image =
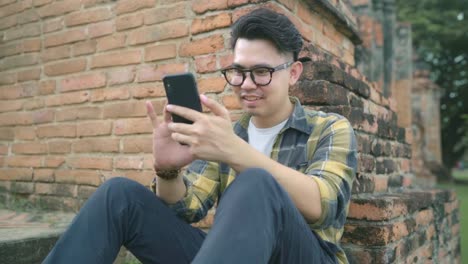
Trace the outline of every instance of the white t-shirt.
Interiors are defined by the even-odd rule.
[[[286,123],[288,119],[287,119],[275,126],[268,128],[258,128],[253,124],[252,119],[250,119],[248,128],[248,132],[249,144],[259,151],[266,155],[266,156],[270,157],[273,145],[276,137],[280,131]]]

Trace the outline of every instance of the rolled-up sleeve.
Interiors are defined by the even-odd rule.
[[[339,118],[335,118],[327,123],[319,138],[305,173],[313,178],[318,186],[320,192],[322,213],[319,219],[315,222],[311,223],[311,227],[322,229],[332,226],[336,228],[341,228],[345,222],[348,209],[351,192],[352,184],[354,180],[357,166],[357,161],[356,138],[353,130],[350,124],[344,117]]]

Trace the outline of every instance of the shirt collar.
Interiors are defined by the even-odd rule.
[[[312,126],[307,122],[306,115],[305,111],[300,102],[298,98],[294,97],[290,97],[290,101],[294,104],[294,109],[284,127],[280,132],[281,133],[290,128],[295,129],[306,134],[310,134],[312,130]],[[243,114],[240,118],[236,123],[234,127],[235,133],[242,138],[247,141],[248,137],[247,134],[247,130],[251,116],[250,114]]]

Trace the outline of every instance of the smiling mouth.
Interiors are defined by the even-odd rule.
[[[248,101],[257,101],[263,99],[262,97],[258,96],[242,96],[242,99]]]

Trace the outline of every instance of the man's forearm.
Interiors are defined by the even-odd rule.
[[[167,203],[172,204],[176,203],[184,197],[186,192],[186,187],[183,181],[183,179],[182,175],[180,175],[176,178],[171,180],[166,180],[162,178],[158,177],[156,187],[156,195],[158,196]]]

